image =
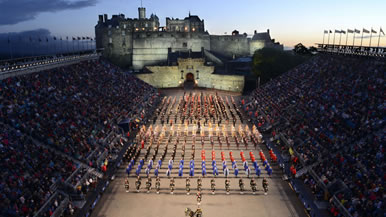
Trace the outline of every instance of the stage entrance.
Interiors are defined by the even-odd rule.
[[[188,73],[187,72],[186,77],[184,84],[184,88],[193,89],[194,85],[195,87],[195,82],[193,73]]]

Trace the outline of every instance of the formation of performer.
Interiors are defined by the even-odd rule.
[[[156,193],[160,193],[160,181],[162,177],[170,177],[170,194],[174,194],[175,186],[175,177],[186,177],[186,194],[190,195],[191,187],[191,179],[198,176],[197,181],[197,190],[201,195],[204,178],[210,177],[210,192],[215,195],[216,187],[215,178],[224,175],[225,179],[225,193],[230,194],[230,174],[239,179],[240,194],[244,194],[245,188],[244,180],[249,178],[251,190],[254,195],[257,191],[256,178],[260,177],[262,172],[271,176],[272,170],[270,163],[277,163],[277,157],[273,150],[269,149],[270,159],[269,163],[263,152],[257,146],[264,142],[262,135],[255,125],[244,124],[244,118],[234,101],[233,97],[222,97],[217,94],[207,95],[200,93],[187,93],[180,97],[164,97],[154,116],[153,123],[148,126],[142,125],[134,141],[127,150],[124,157],[128,162],[126,172],[129,177],[136,176],[135,187],[138,193],[141,188],[141,177],[147,177],[146,186],[148,194],[152,189],[152,176],[156,177],[155,186]],[[195,167],[195,154],[196,142],[201,143],[201,160],[198,164],[198,168]],[[217,167],[216,150],[218,144],[221,150],[221,169]],[[212,162],[206,168],[206,151],[211,151]],[[252,150],[258,150],[261,161],[261,165],[256,159]],[[264,177],[263,182],[263,190],[268,193],[268,182]],[[125,190],[129,191],[129,181],[125,178]],[[223,144],[228,150],[223,149]],[[231,149],[238,150],[234,153]],[[189,161],[189,165],[185,161]]]

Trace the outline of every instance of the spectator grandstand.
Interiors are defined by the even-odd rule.
[[[245,110],[259,127],[271,128],[272,136],[278,139],[277,146],[291,157],[291,173],[295,179],[297,171],[303,168],[308,168],[303,175],[304,183],[309,185],[317,197],[322,197],[321,188],[323,185],[329,193],[341,203],[331,205],[331,213],[335,216],[341,216],[341,210],[337,207],[342,205],[351,216],[384,216],[384,202],[385,172],[384,149],[385,139],[384,108],[384,78],[386,71],[385,62],[374,59],[326,55],[318,55],[307,62],[291,70],[257,89],[242,101]],[[316,187],[317,179],[323,182]],[[314,172],[317,177],[310,177]]]
[[[89,173],[99,173],[102,167],[117,154],[123,145],[116,142],[119,129],[116,125],[119,120],[126,119],[134,120],[131,125],[141,121],[143,116],[156,105],[158,94],[156,89],[102,60],[92,60],[31,74],[7,78],[0,81],[0,148],[2,177],[0,179],[0,216],[51,216],[62,201],[66,200],[66,207],[73,207],[68,202],[66,194],[59,190],[57,183],[62,183],[80,190],[86,194],[90,186],[97,180]]]

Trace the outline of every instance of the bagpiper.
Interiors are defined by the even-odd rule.
[[[174,194],[175,181],[173,176],[172,179],[170,181],[170,192],[171,190],[170,194]]]
[[[129,180],[127,177],[125,180],[125,186],[126,192],[129,192]]]
[[[250,185],[254,195],[255,194],[256,194],[257,189],[257,185],[255,180],[253,177],[250,182]]]
[[[212,194],[215,194],[215,188],[216,184],[215,186],[215,181],[213,177],[211,180],[211,188]]]
[[[197,181],[197,189],[200,193],[202,189],[202,180],[200,176]]]
[[[202,199],[202,195],[201,192],[197,192],[197,205],[199,206]]]
[[[191,183],[190,185],[190,180],[188,176],[186,179],[186,189],[187,195],[190,195],[190,187]]]
[[[160,188],[160,177],[157,177],[156,180],[155,186],[157,194],[159,194]]]
[[[150,192],[152,184],[152,180],[149,176],[146,183],[147,193],[149,193]]]
[[[225,180],[225,184],[226,194],[230,195],[229,194],[230,190],[230,180],[228,179]]]
[[[266,178],[264,176],[262,183],[263,188],[265,193],[263,194],[267,195],[268,189],[268,182]]]
[[[240,178],[239,180],[240,194],[243,194],[244,192],[244,184],[242,179]]]
[[[138,176],[136,182],[135,183],[137,192],[139,192],[141,184],[141,178],[142,177]]]

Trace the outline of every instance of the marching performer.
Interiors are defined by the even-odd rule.
[[[149,176],[146,183],[147,193],[149,193],[151,189],[152,184],[152,180],[150,176]]]
[[[170,194],[174,194],[175,181],[173,176],[172,179],[170,181],[170,192],[171,190]]]
[[[253,192],[253,194],[256,194],[257,189],[257,185],[255,180],[253,177],[250,182],[251,188]]]
[[[225,181],[225,186],[226,194],[228,194],[229,196],[230,188],[230,181],[231,180],[227,179]]]
[[[262,183],[263,188],[265,193],[263,194],[267,195],[268,189],[268,182],[266,178],[264,176]]]
[[[129,180],[127,177],[125,180],[125,186],[126,192],[129,192]]]
[[[197,181],[197,189],[200,193],[202,189],[202,180],[200,176]]]
[[[186,179],[186,189],[187,195],[190,195],[190,187],[191,183],[190,185],[190,180],[188,176]]]
[[[212,194],[215,194],[215,188],[216,184],[215,186],[215,181],[213,177],[211,180],[211,188]]]
[[[157,176],[156,181],[155,187],[156,189],[157,194],[159,194],[160,188],[160,177]]]
[[[239,180],[240,194],[243,194],[244,192],[244,184],[242,179],[240,178]]]
[[[139,192],[141,184],[141,178],[142,177],[138,176],[136,182],[135,183],[137,192]]]

